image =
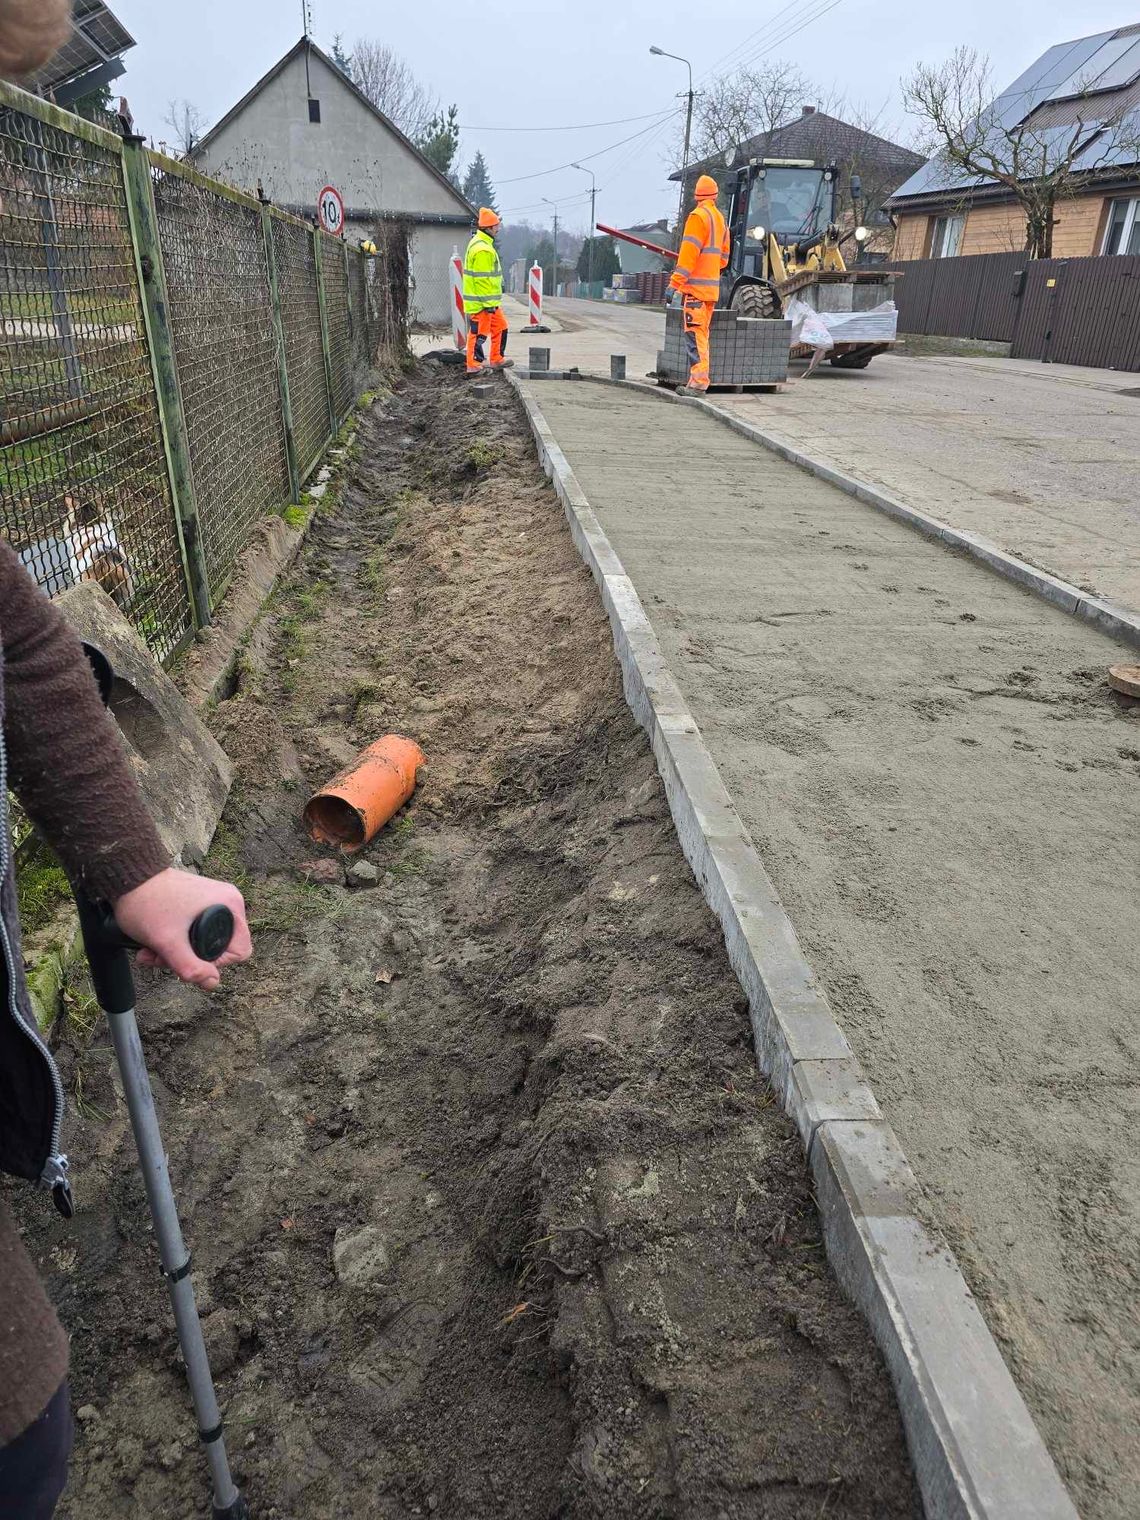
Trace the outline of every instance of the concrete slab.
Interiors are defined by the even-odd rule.
[[[951,527],[981,534],[1001,549],[1099,597],[1140,613],[1140,500],[1134,486],[1140,475],[1140,406],[1134,376],[1111,371],[979,357],[878,356],[864,373],[821,368],[811,379],[790,384],[778,395],[723,397],[724,409]],[[610,352],[626,352],[631,377],[654,368],[664,332],[663,313],[560,299],[549,304],[566,329],[551,342],[554,366],[607,375]]]
[[[108,705],[122,733],[141,788],[166,848],[178,863],[197,867],[206,856],[232,784],[233,769],[227,757],[166,673],[157,664],[110,597],[92,583],[82,583],[58,597],[56,603],[84,642],[94,645],[109,661],[114,677]]]

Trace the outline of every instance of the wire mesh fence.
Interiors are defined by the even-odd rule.
[[[282,310],[283,334],[298,461],[303,472],[312,466],[319,457],[330,431],[330,413],[323,360],[314,237],[310,228],[274,219],[272,226]],[[364,260],[356,260],[363,274]]]
[[[185,177],[171,161],[152,159],[157,225],[166,274],[175,363],[179,375],[196,499],[210,585],[222,585],[253,523],[289,497],[282,410],[276,384],[273,324],[260,215]]]
[[[403,309],[388,312],[394,249],[373,260],[286,214],[0,82],[0,528],[47,594],[54,596],[79,580],[97,580],[116,599],[158,658],[169,662],[220,599],[254,523],[290,500],[290,444],[303,477],[313,469],[360,391],[383,343],[396,348],[405,338]]]
[[[349,296],[344,246],[329,239],[322,239],[322,266],[329,345],[334,411],[337,418],[343,417],[351,406],[353,377],[352,350],[349,326]]]
[[[96,580],[131,614],[157,656],[168,658],[191,630],[191,618],[161,437],[118,144],[89,127],[81,131],[8,108],[0,99],[0,528],[43,589],[53,596],[81,579]]]

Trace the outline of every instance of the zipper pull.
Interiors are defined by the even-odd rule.
[[[63,1218],[70,1219],[75,1215],[74,1198],[68,1174],[69,1168],[67,1155],[60,1155],[49,1158],[41,1175],[41,1183],[51,1189],[54,1206]]]

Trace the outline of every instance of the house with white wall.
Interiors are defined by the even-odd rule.
[[[435,325],[450,322],[449,263],[454,247],[463,249],[476,215],[460,192],[309,38],[303,38],[190,150],[196,167],[253,193],[259,184],[270,201],[312,219],[323,187],[330,184],[339,191],[345,207],[347,238],[361,242],[379,221],[400,220],[411,229],[412,318]]]

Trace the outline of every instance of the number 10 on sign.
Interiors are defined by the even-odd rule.
[[[327,232],[334,235],[339,235],[343,232],[345,218],[343,200],[338,191],[333,186],[325,186],[320,193],[318,204],[318,210],[320,225]]]

